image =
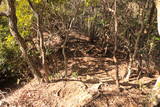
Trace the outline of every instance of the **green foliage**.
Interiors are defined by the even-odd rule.
[[[19,0],[21,1],[17,1],[17,5],[16,9],[17,9],[16,13],[18,20],[18,27],[19,31],[23,37],[25,37],[29,35],[30,33],[30,29],[32,21],[33,14],[31,10],[27,1],[28,0]],[[37,3],[41,0],[35,0],[36,4]]]
[[[8,21],[7,17],[0,17],[0,74],[1,76],[1,71],[5,71],[8,75],[9,72],[11,72],[16,75],[20,72],[19,71],[23,72],[22,67],[23,64],[26,64],[23,59],[22,61],[21,53],[19,47],[16,42],[13,36],[11,36],[8,27]],[[28,7],[26,0],[19,0],[21,1],[17,1],[17,9],[16,13],[18,18],[18,27],[20,32],[23,37],[25,37],[29,35],[30,26],[31,26],[32,15],[31,11]],[[6,4],[4,4],[3,6],[2,4],[1,10],[6,10]],[[10,76],[9,74],[8,76]]]
[[[98,3],[99,5],[100,1],[101,0],[85,0],[85,5],[86,7],[93,6],[97,6]]]
[[[14,58],[17,57],[18,54],[17,53],[19,49],[18,48],[15,43],[15,41],[13,37],[9,34],[9,30],[7,26],[8,26],[7,18],[3,18],[5,17],[1,18],[0,31],[0,69],[3,69],[4,67],[4,66],[8,68],[9,69],[13,68],[14,65],[12,63]]]
[[[0,46],[0,69],[3,69],[4,66],[11,70],[12,68],[16,68],[14,67],[19,63],[15,63],[18,59],[19,55],[16,50],[18,50],[14,47],[10,45],[8,47],[7,44],[3,43],[1,43]]]
[[[8,25],[7,18],[3,17],[1,17],[0,20],[0,41],[1,43],[4,39],[4,38],[8,36],[9,32],[9,30],[7,26]]]
[[[113,37],[115,32],[114,23],[115,25],[113,12],[114,10],[114,1],[110,0],[104,1],[106,0],[31,0],[36,10],[41,14],[43,23],[42,24],[42,30],[48,32],[48,31],[56,35],[65,35],[70,22],[74,19],[72,27],[73,30],[87,35],[92,38],[93,36],[97,37],[96,42],[97,46],[101,47],[100,51],[103,51],[99,53],[104,53],[104,48],[108,48],[107,52],[113,52],[114,41]],[[122,2],[117,0],[117,12],[116,10],[118,25],[118,36],[117,41],[118,47],[117,45],[118,52],[122,52],[123,55],[128,56],[127,55],[134,52],[134,47],[137,37],[136,33],[140,31],[141,27],[141,23],[143,22],[143,26],[147,33],[141,32],[140,40],[138,43],[138,47],[137,57],[142,54],[147,57],[148,52],[151,51],[152,56],[158,56],[160,52],[160,37],[157,36],[156,29],[156,21],[154,20],[150,24],[148,23],[150,14],[151,4],[146,8],[145,5],[146,1],[130,1],[125,0]],[[9,68],[12,71],[20,68],[21,63],[25,64],[21,58],[21,53],[17,44],[14,39],[9,33],[7,18],[3,17],[0,17],[0,68],[2,69],[5,67]],[[27,1],[28,0],[16,0],[16,10],[17,8],[16,14],[18,18],[18,29],[20,33],[24,39],[29,38],[29,40],[32,39],[30,35],[32,34],[32,37],[35,37],[36,33],[35,29],[36,23],[34,18],[33,13]],[[34,49],[30,49],[35,47],[30,43],[29,45],[28,54],[32,56],[38,56],[41,54]],[[53,54],[53,48],[48,48],[47,46],[46,51],[46,55],[49,55]],[[0,11],[6,10],[6,5],[5,3],[0,7]],[[76,78],[77,76],[76,72],[71,75]],[[142,89],[143,84],[139,83],[139,84]],[[60,77],[60,74],[56,74],[57,77]],[[134,9],[135,7],[139,7],[135,10]],[[125,50],[130,50],[130,53],[127,51]],[[118,57],[122,55],[117,54]],[[151,3],[149,0],[149,4]]]
[[[2,11],[6,11],[7,7],[7,5],[6,4],[3,0],[2,3],[0,7],[0,13]]]
[[[75,78],[79,77],[78,76],[78,72],[73,72],[71,76]]]
[[[154,40],[156,40],[160,41],[160,37],[154,37]]]
[[[60,73],[55,73],[55,75],[51,78],[62,78],[62,74]]]
[[[36,3],[39,3],[43,0],[33,0],[35,4]]]

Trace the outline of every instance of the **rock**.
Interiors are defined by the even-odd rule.
[[[71,83],[66,83],[66,87],[65,85],[64,89],[61,90],[60,95],[61,98],[60,99],[58,102],[58,106],[56,107],[81,107],[83,106],[92,100],[92,99],[96,92],[97,94],[98,92],[98,88],[100,84],[97,84],[93,86],[88,89],[86,87],[84,83],[80,82],[69,82]]]

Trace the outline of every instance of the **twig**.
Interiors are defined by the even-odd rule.
[[[65,38],[65,40],[62,46],[62,53],[64,58],[65,72],[65,76],[63,77],[67,77],[67,70],[68,72],[67,68],[68,62],[67,63],[67,58],[65,52],[65,48],[68,38],[68,32]],[[68,30],[70,31],[71,28],[74,20],[76,18],[73,18],[70,23]]]

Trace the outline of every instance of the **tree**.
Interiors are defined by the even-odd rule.
[[[117,42],[117,36],[118,36],[117,32],[118,28],[117,15],[117,1],[115,0],[114,3],[114,18],[115,28],[114,41],[114,47],[113,58],[116,68],[115,67],[116,71],[116,81],[117,89],[119,90],[120,87],[119,82],[119,73],[118,64],[116,56],[117,46],[118,45]]]
[[[28,2],[33,12],[35,17],[36,17],[37,23],[37,37],[39,37],[39,41],[41,41],[39,43],[41,44],[39,44],[41,56],[41,59],[42,63],[41,61],[42,67],[41,69],[40,67],[40,70],[43,69],[44,75],[45,77],[46,75],[45,80],[46,78],[46,82],[49,82],[48,78],[49,74],[48,64],[47,66],[46,61],[46,53],[44,44],[44,40],[42,30],[42,13],[39,13],[33,5],[31,1],[29,0],[28,1]]]
[[[32,68],[32,72],[35,78],[39,79],[41,77],[39,72],[37,68],[37,66],[36,68],[32,59],[27,53],[27,46],[24,41],[24,40],[21,36],[18,30],[17,25],[17,20],[16,11],[15,4],[15,0],[6,0],[8,6],[8,10],[6,12],[2,12],[1,11],[0,16],[4,16],[8,17],[8,22],[11,35],[14,36],[14,37],[19,45],[23,55],[24,55],[25,58],[28,63],[31,67]],[[1,5],[2,0],[0,2]]]

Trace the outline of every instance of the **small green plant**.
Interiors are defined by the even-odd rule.
[[[62,76],[62,74],[60,73],[56,73],[54,76],[54,78],[61,78]]]
[[[48,78],[49,81],[52,81],[54,79],[53,75],[49,75]]]
[[[78,72],[73,72],[72,75],[72,77],[77,78],[78,76]]]

